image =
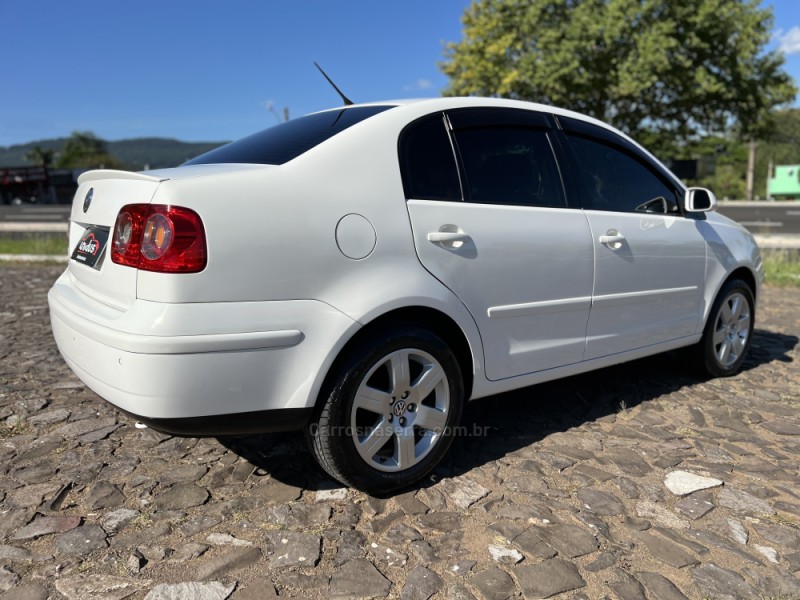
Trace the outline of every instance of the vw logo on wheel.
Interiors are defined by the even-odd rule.
[[[93,188],[90,188],[85,197],[83,204],[83,212],[86,213],[90,207],[92,202],[93,196]]]
[[[393,409],[392,409],[395,416],[402,416],[405,411],[406,403],[403,401],[399,401],[394,404]]]

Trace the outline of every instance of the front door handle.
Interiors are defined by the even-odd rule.
[[[600,243],[608,246],[612,249],[616,249],[620,248],[625,240],[625,236],[617,231],[612,229],[608,231],[605,235],[601,235],[598,239]]]

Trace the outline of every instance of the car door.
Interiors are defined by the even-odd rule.
[[[697,329],[705,276],[706,244],[697,226],[696,217],[683,214],[679,201],[680,189],[674,180],[654,161],[630,142],[608,130],[575,120],[560,118],[573,159],[572,170],[575,174],[581,201],[590,225],[596,258],[594,286],[587,333],[586,360],[666,342],[694,334]]]
[[[487,378],[497,380],[578,362],[582,359],[592,289],[593,245],[587,221],[579,208],[567,206],[562,180],[553,152],[549,116],[536,112],[507,109],[461,109],[433,115],[409,125],[400,139],[400,161],[416,250],[423,266],[457,295],[475,318],[483,343]]]

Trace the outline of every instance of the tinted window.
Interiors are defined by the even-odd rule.
[[[400,139],[399,148],[402,175],[406,198],[461,201],[461,193],[456,164],[451,144],[442,114],[437,114],[413,123],[405,129]]]
[[[597,210],[654,213],[679,213],[675,189],[644,164],[627,152],[606,143],[573,134],[567,134],[576,156],[582,192],[582,203],[584,208]]]
[[[477,203],[530,205],[557,207],[566,205],[562,184],[551,146],[546,132],[542,130],[504,126],[456,130],[454,134],[463,166],[465,183],[465,195],[467,200]]]
[[[226,145],[201,155],[185,163],[187,165],[229,163],[273,164],[278,165],[289,161],[353,125],[392,107],[390,106],[363,106],[323,112],[309,115],[288,121]]]

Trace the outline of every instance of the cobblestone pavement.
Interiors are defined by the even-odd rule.
[[[797,359],[800,324],[800,292],[765,288],[758,316],[753,351],[741,376],[702,382],[686,371],[683,355],[672,353],[472,403],[466,413],[467,435],[460,437],[434,478],[404,494],[381,500],[335,485],[313,462],[298,434],[219,439],[178,438],[139,428],[83,386],[62,363],[50,335],[45,293],[61,268],[0,266],[0,591],[3,599],[180,598],[220,599],[307,598],[542,598],[650,600],[753,598],[800,599],[800,364]]]

